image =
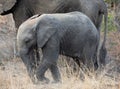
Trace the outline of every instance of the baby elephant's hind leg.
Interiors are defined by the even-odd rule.
[[[84,62],[83,62],[90,72],[94,72],[95,70],[95,65],[94,67],[95,62],[94,64],[95,60],[98,60],[93,58],[96,58],[94,56],[96,55],[94,55],[96,51],[96,45],[94,43],[91,47],[89,44],[86,44],[86,47],[84,49]]]

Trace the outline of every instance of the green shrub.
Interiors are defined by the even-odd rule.
[[[108,31],[116,31],[117,29],[117,28],[114,22],[114,14],[110,13],[108,15]]]
[[[111,12],[108,14],[108,23],[107,24],[108,33],[109,31],[116,31],[117,30],[117,28],[114,22],[114,15],[113,12]],[[104,22],[102,23],[102,31],[104,31]],[[104,21],[104,20],[103,20]]]

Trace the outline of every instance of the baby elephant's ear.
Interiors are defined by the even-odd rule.
[[[39,28],[37,30],[37,42],[39,46],[39,47],[43,47],[45,44],[57,30],[56,29],[52,27],[46,26],[47,27]]]

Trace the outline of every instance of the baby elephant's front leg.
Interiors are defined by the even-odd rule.
[[[44,48],[42,48],[43,58],[43,60],[41,66],[40,65],[37,72],[37,76],[38,80],[42,81],[40,80],[44,81],[42,80],[48,80],[48,79],[44,77],[44,75],[47,69],[49,68],[52,74],[53,78],[55,81],[56,82],[60,82],[61,78],[59,70],[57,66],[57,62],[59,54],[59,45],[57,41],[53,38],[54,39],[51,39],[49,40]]]

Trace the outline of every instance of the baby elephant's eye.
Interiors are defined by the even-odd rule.
[[[31,40],[27,38],[23,41],[26,43],[29,43],[30,41]]]

